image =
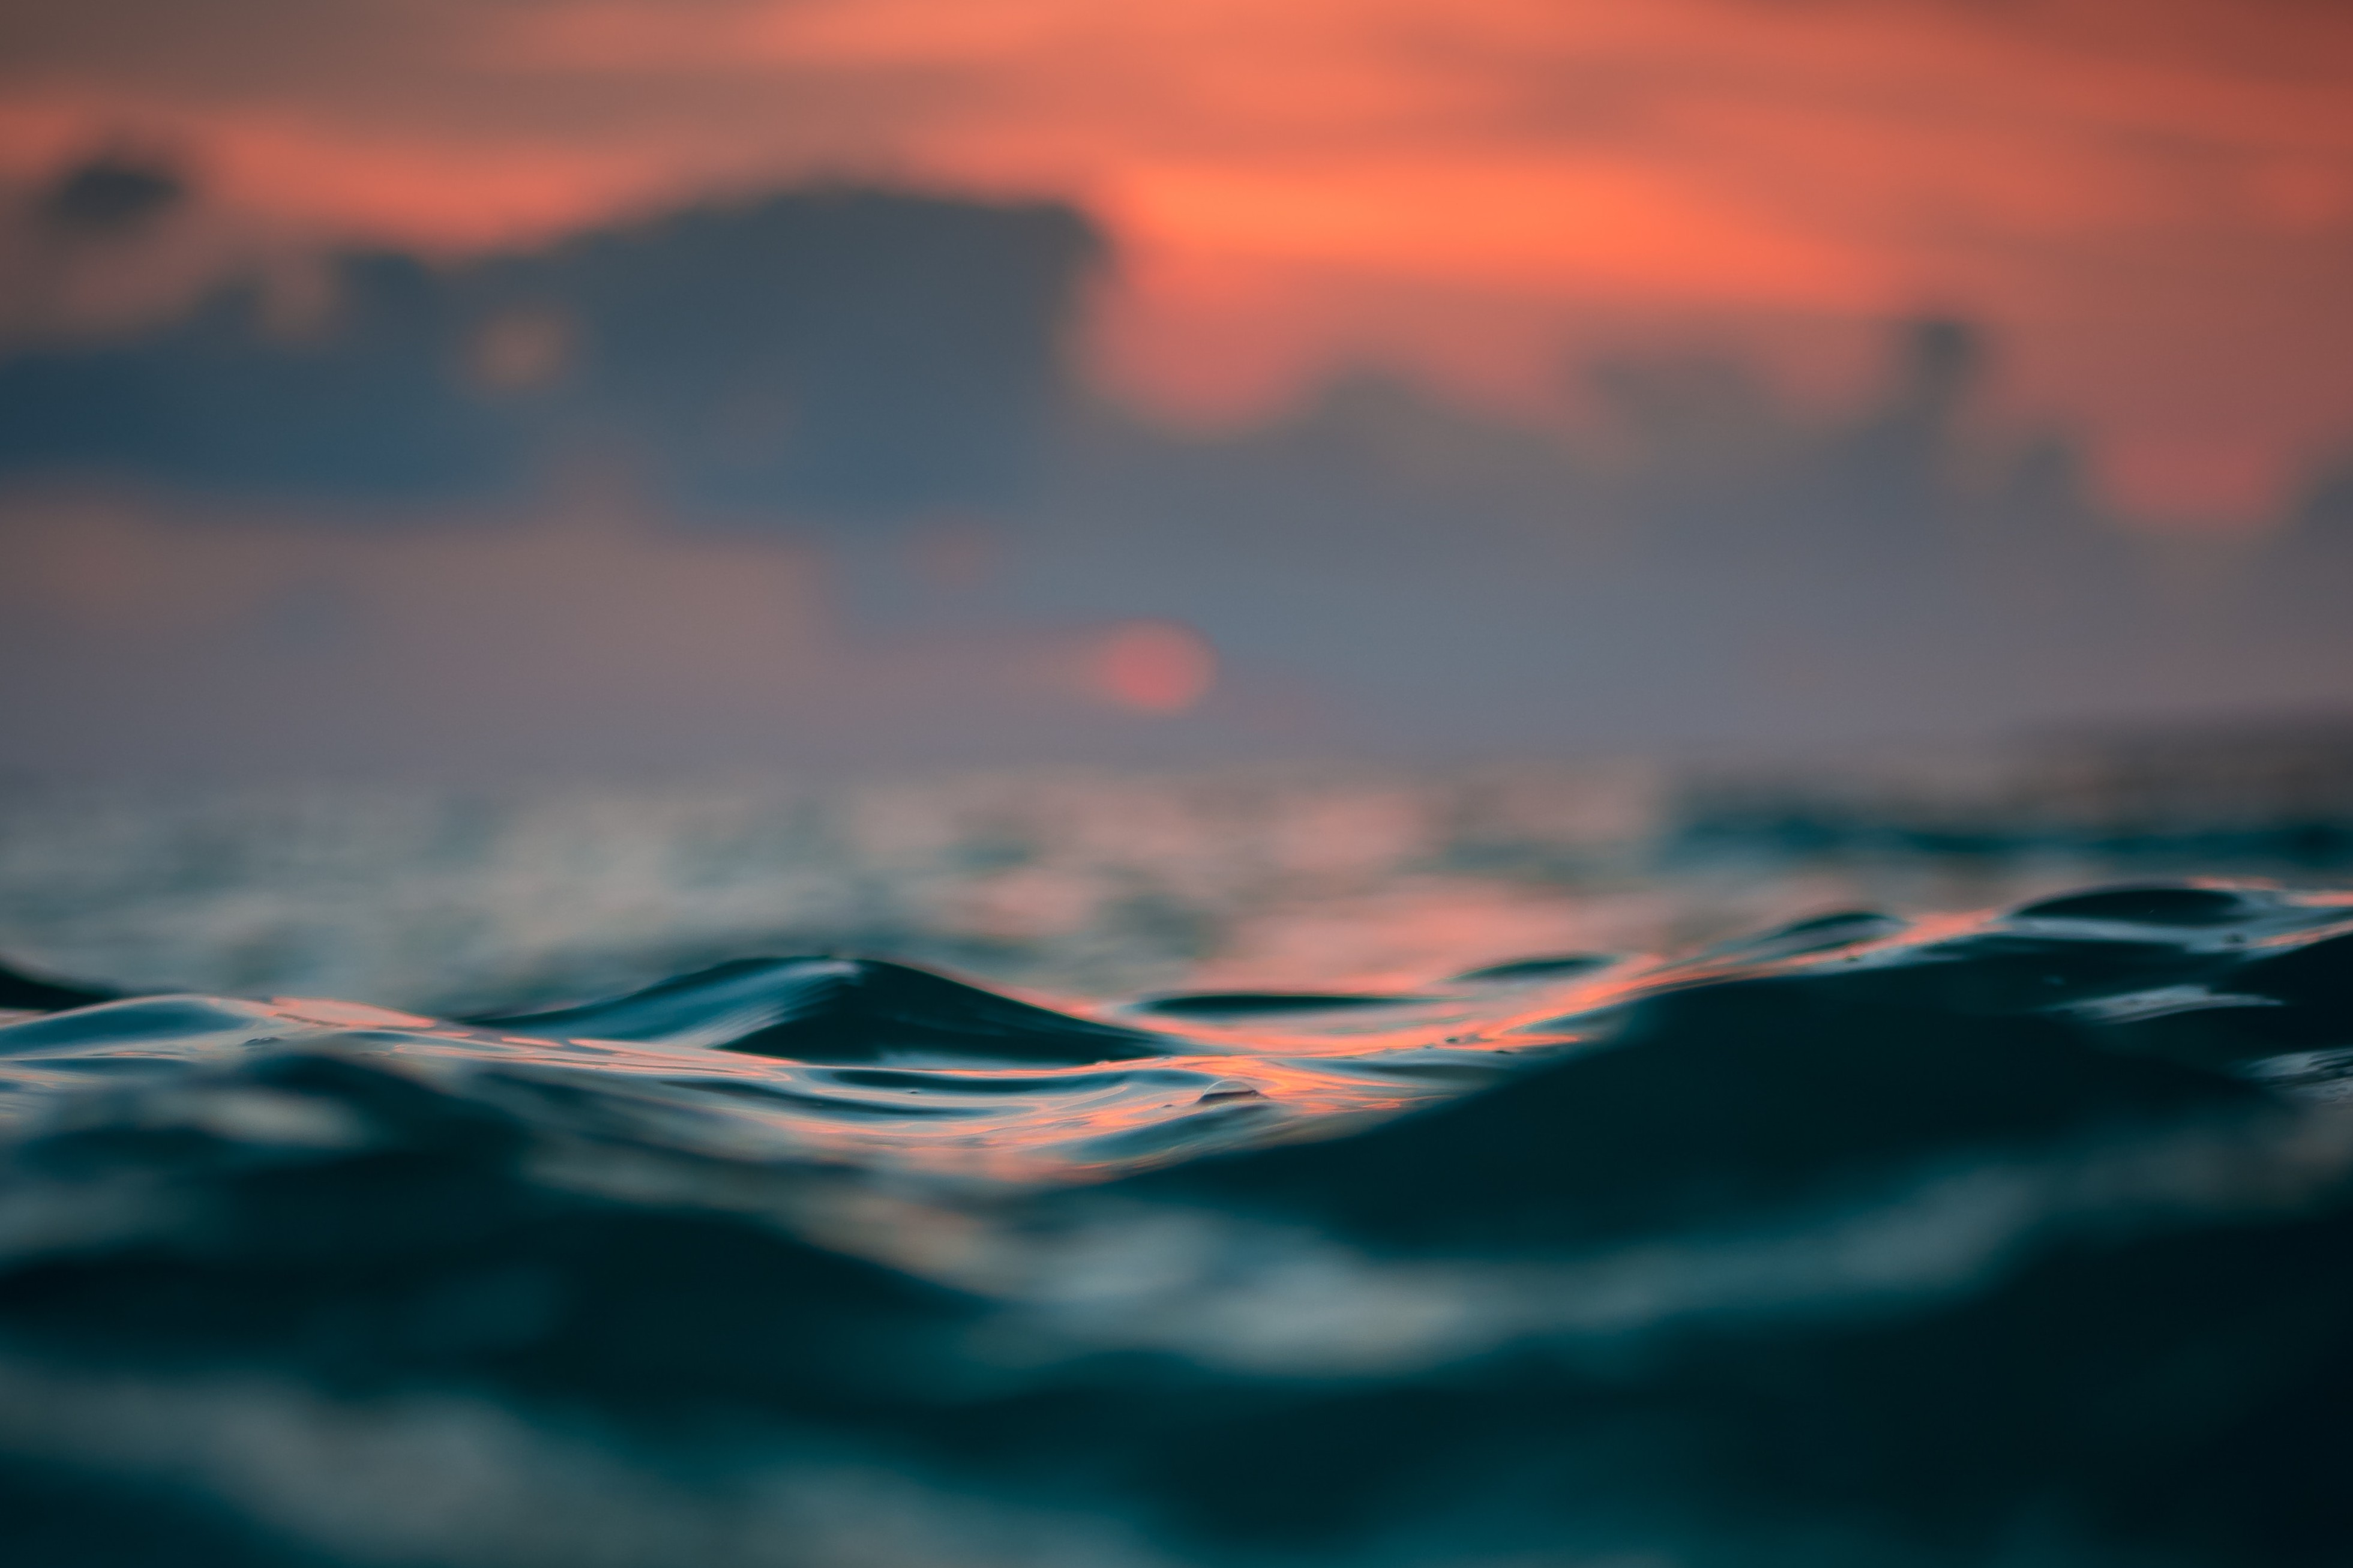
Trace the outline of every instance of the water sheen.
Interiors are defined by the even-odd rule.
[[[2329,1563],[2353,1541],[2342,1414],[2353,1371],[2353,896],[2175,883],[2086,890],[1988,916],[1828,915],[1675,958],[1523,957],[1393,992],[1214,992],[1096,1004],[1015,995],[903,964],[834,957],[748,958],[578,1005],[446,1020],[339,1000],[121,994],[37,975],[1,976],[0,1479],[19,1562],[44,1563]]]

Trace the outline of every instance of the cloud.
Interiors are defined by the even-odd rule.
[[[1951,305],[2000,324],[2015,344],[2013,404],[2097,429],[2121,486],[2161,447],[2208,438],[2207,472],[2242,472],[2241,507],[2259,506],[2305,450],[2353,417],[2353,314],[2339,280],[2353,254],[2353,14],[2305,0],[1816,0],[1805,5],[1746,0],[1302,0],[1107,8],[1092,0],[359,0],[327,9],[283,0],[228,0],[195,10],[140,0],[35,0],[0,22],[0,129],[22,145],[128,121],[167,123],[204,141],[217,191],[289,219],[448,248],[516,243],[691,194],[839,170],[1000,193],[1068,195],[1115,224],[1134,277],[1100,363],[1123,393],[1195,412],[1262,413],[1342,360],[1402,355],[1459,389],[1533,404],[1545,382],[1520,340],[1677,305],[1762,350],[1792,311],[1863,318],[1894,303]]]

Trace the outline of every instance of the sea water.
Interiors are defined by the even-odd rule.
[[[1686,871],[1610,859],[1606,833],[1530,876],[1506,834],[1457,825],[1452,847],[1343,795],[1342,826],[1280,840],[1240,805],[1224,820],[1262,847],[1189,869],[1140,813],[1127,855],[1223,918],[1137,925],[1117,963],[1187,983],[1090,995],[843,951],[740,952],[660,979],[557,992],[581,959],[533,968],[495,931],[434,1003],[429,963],[373,958],[385,988],[349,997],[12,971],[0,986],[0,1543],[22,1564],[2316,1564],[2345,1561],[2353,1529],[2343,1417],[2353,1361],[2353,895],[2224,878],[2140,879],[1972,908],[1832,909],[1712,941],[1676,936],[1674,905],[1818,901],[1837,878],[1788,866]],[[269,835],[214,837],[230,868],[116,865],[126,931],[172,907],[295,897],[243,863]],[[899,889],[1071,863],[906,830]],[[512,822],[435,866],[377,860],[385,899],[471,861],[516,876]],[[1523,938],[1573,933],[1580,891],[1659,952],[1534,951]],[[722,902],[771,874],[754,833],[709,854]],[[147,935],[121,950],[233,969],[238,949]],[[2048,858],[1940,873],[1944,892],[2064,868]],[[1051,932],[993,950],[1008,971],[1052,969]],[[1299,982],[1275,984],[1251,941],[1291,954]],[[1346,926],[1346,910],[1385,899],[1411,914]],[[100,941],[90,914],[37,959]],[[1354,936],[1282,937],[1319,912]],[[1496,962],[1437,967],[1472,939]]]

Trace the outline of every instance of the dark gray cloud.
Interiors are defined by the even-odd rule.
[[[1006,503],[1017,494],[1045,416],[1060,394],[1060,352],[1086,272],[1102,258],[1102,239],[1075,210],[869,191],[817,189],[735,205],[702,207],[452,269],[392,252],[334,256],[325,264],[326,311],[315,321],[274,326],[261,288],[240,281],[151,332],[31,349],[0,362],[0,470],[99,469],[170,485],[324,497],[480,499],[510,494],[563,446],[620,437],[639,454],[657,489],[685,509],[874,512]],[[67,189],[110,178],[103,161],[67,176]]]

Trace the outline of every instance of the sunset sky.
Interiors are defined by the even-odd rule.
[[[2275,511],[2311,463],[2353,443],[2353,9],[2327,0],[1203,0],[1150,7],[1064,0],[17,0],[0,18],[0,173],[27,180],[110,135],[178,147],[218,200],[274,233],[379,237],[454,252],[526,241],[611,215],[817,174],[1078,200],[1107,225],[1122,260],[1082,349],[1096,383],[1173,419],[1229,423],[1266,413],[1339,365],[1399,364],[1468,399],[1534,416],[1578,417],[1575,361],[1658,345],[1751,353],[1800,396],[1837,398],[1866,371],[1875,322],[1921,308],[1970,314],[1999,333],[2002,412],[2080,431],[2105,496],[2157,523],[2253,521]]]

